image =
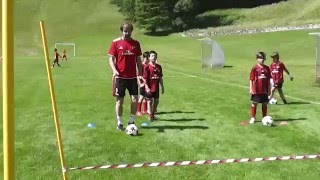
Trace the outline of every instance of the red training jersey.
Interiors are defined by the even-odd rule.
[[[163,76],[163,74],[161,65],[157,64],[154,65],[150,64],[146,66],[143,72],[143,76],[146,81],[147,84],[150,89],[151,92],[155,92],[159,90],[159,86],[160,80]]]
[[[279,61],[277,62],[272,62],[270,66],[270,67],[272,78],[273,79],[275,84],[279,83],[283,83],[283,72],[286,68],[283,62]]]
[[[116,70],[119,72],[118,78],[124,78],[129,79],[136,78],[137,74],[136,69],[136,57],[141,55],[142,54],[140,44],[139,42],[133,39],[125,40],[120,37],[121,38],[114,39],[111,44],[108,54],[111,56],[114,56],[116,60],[115,65]]]
[[[271,77],[271,75],[269,67],[265,65],[259,66],[261,65],[255,65],[251,70],[250,76],[249,78],[252,82],[252,88],[253,94],[268,94],[269,88],[270,88],[269,85]]]

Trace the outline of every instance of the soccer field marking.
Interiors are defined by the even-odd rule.
[[[320,154],[315,154],[317,155],[311,155],[289,156],[277,156],[258,158],[248,158],[232,159],[210,160],[187,161],[180,161],[172,162],[174,161],[162,162],[141,163],[137,164],[128,164],[110,165],[92,166],[84,167],[64,168],[64,169],[68,171],[73,170],[84,170],[103,169],[113,169],[134,168],[138,168],[155,167],[159,167],[180,166],[184,166],[205,165],[210,165],[208,164],[214,165],[230,163],[239,163],[258,162],[267,161],[267,162],[272,161],[276,161],[297,160],[316,159],[320,159]]]
[[[213,82],[226,85],[231,86],[243,88],[248,89],[249,92],[249,87],[247,86],[245,86],[233,83],[229,83],[217,80],[209,79],[210,78],[201,77],[193,75],[187,74],[188,73],[179,72],[167,69],[167,70],[180,74],[190,77],[198,78],[204,80]],[[284,95],[289,98],[312,104],[320,105],[320,102],[307,100],[300,98],[288,95]]]

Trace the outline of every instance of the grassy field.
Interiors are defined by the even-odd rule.
[[[27,2],[17,1],[16,21],[15,96],[15,120],[16,178],[24,180],[37,179],[61,179],[61,171],[44,60],[42,53],[38,20],[45,20],[49,44],[52,50],[54,42],[65,41],[77,43],[77,56],[61,63],[62,68],[53,68],[53,73],[66,163],[67,167],[130,163],[235,158],[314,154],[320,153],[320,121],[318,120],[320,109],[319,87],[315,85],[314,46],[314,39],[308,35],[309,31],[297,31],[248,35],[220,36],[215,38],[225,51],[227,69],[200,69],[200,44],[196,39],[182,38],[180,34],[153,37],[144,35],[140,30],[136,29],[133,36],[141,42],[143,50],[156,50],[164,70],[166,93],[160,98],[158,121],[147,128],[140,128],[140,135],[136,137],[128,137],[125,133],[117,131],[115,125],[114,100],[111,94],[111,73],[107,62],[106,52],[112,39],[119,35],[119,26],[123,19],[119,13],[105,1],[99,0],[95,4],[82,0],[72,2],[59,0],[52,2],[35,0]],[[227,179],[319,179],[320,164],[318,160],[230,164],[207,166],[106,170],[71,171],[67,173],[69,179]],[[275,50],[279,51],[281,57],[295,78],[291,83],[286,75],[284,91],[290,104],[269,106],[269,113],[275,120],[276,128],[265,127],[259,122],[253,125],[239,126],[240,121],[249,120],[250,114],[250,105],[248,89],[248,78],[250,69],[255,64],[254,53],[259,50],[265,50],[269,54]],[[31,21],[24,26],[22,17],[24,6],[33,6],[35,10],[33,16],[25,18]],[[128,122],[129,100],[127,96],[124,108],[124,120]],[[147,117],[136,118],[137,125],[147,121]],[[88,123],[96,123],[97,127],[93,129],[86,128]],[[280,121],[288,121],[288,126],[279,126]],[[0,174],[3,174],[3,165],[1,160],[0,165]],[[258,119],[262,118],[259,105],[258,112]],[[268,58],[267,65],[272,61]]]

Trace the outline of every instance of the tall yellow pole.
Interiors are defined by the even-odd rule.
[[[11,180],[15,179],[14,149],[14,37],[13,30],[14,26],[13,19],[13,10],[14,6],[13,0],[2,0],[2,43],[3,53],[2,51],[3,59],[3,112],[3,157],[4,165],[4,180]]]
[[[62,140],[60,131],[60,127],[59,122],[57,108],[55,98],[54,87],[53,83],[52,76],[49,59],[49,56],[46,37],[44,25],[44,21],[40,21],[40,27],[42,36],[42,40],[43,44],[45,58],[46,62],[46,66],[49,84],[51,99],[53,110],[54,119],[55,123],[56,134],[58,142],[58,147],[59,151],[60,159],[62,170],[62,175],[64,180],[67,180],[65,163],[64,162],[64,156],[62,144]]]

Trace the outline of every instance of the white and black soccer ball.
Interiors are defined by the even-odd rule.
[[[135,124],[131,124],[127,126],[125,130],[126,132],[126,134],[133,136],[137,136],[138,134],[138,128]]]
[[[273,118],[270,116],[265,116],[264,118],[263,116],[262,123],[262,124],[266,126],[270,126],[273,125]]]
[[[269,104],[273,104],[271,105],[277,104],[277,99],[273,98],[269,100]]]

